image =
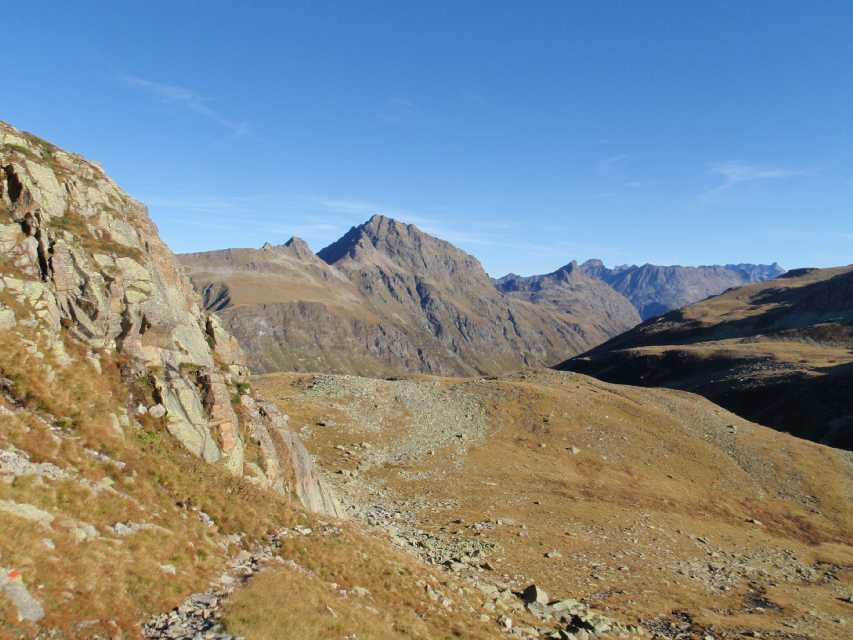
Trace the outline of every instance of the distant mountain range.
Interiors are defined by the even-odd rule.
[[[182,255],[180,259],[209,309],[215,310],[244,347],[254,371],[299,370],[385,375],[419,372],[453,375],[495,374],[528,366],[549,365],[581,352],[635,325],[641,319],[627,299],[598,279],[579,272],[571,274],[546,300],[533,300],[499,291],[476,259],[447,242],[428,235],[415,226],[376,215],[315,255],[299,238],[280,246],[266,245],[260,249],[234,249]]]
[[[771,281],[741,287],[648,321],[578,357],[561,364],[559,368],[592,375],[609,382],[657,387],[662,386],[697,392],[728,409],[751,420],[803,437],[840,448],[853,449],[853,266],[830,269],[797,269]]]
[[[216,311],[243,346],[255,371],[321,371],[385,376],[416,372],[452,375],[498,374],[527,366],[551,365],[587,350],[640,323],[644,314],[693,302],[733,286],[778,275],[779,265],[730,265],[723,267],[620,267],[608,270],[600,261],[573,262],[550,274],[527,277],[511,275],[492,281],[475,257],[410,225],[377,214],[314,255],[306,243],[295,237],[283,245],[266,244],[259,249],[229,249],[178,256],[209,310]]]
[[[579,265],[573,262],[550,274],[525,277],[509,274],[495,281],[498,288],[505,292],[535,292],[541,296],[561,280],[562,274],[580,272],[603,281],[630,301],[644,320],[718,294],[730,288],[771,279],[782,274],[784,270],[776,262],[770,265],[750,264],[737,264],[690,267],[679,266],[637,265],[607,268],[601,260],[589,260]]]

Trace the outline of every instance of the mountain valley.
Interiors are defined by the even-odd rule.
[[[198,640],[513,638],[521,640],[722,639],[826,640],[843,637],[853,622],[853,453],[767,428],[793,408],[760,402],[752,423],[747,405],[731,404],[742,417],[692,392],[706,388],[646,388],[646,382],[675,387],[704,375],[703,352],[728,354],[721,374],[732,397],[784,377],[784,385],[770,390],[801,403],[815,417],[806,430],[786,429],[840,446],[849,433],[850,269],[791,271],[784,277],[741,287],[641,324],[636,303],[586,267],[573,263],[550,275],[492,281],[475,258],[411,225],[377,215],[316,254],[298,238],[284,244],[173,256],[142,204],[130,197],[96,163],[0,122],[0,638]],[[627,356],[643,373],[628,386],[543,367],[582,353],[564,364],[608,378]],[[649,349],[695,351],[698,366],[671,377]],[[770,270],[741,266],[747,279],[770,277]]]
[[[556,601],[568,597],[589,605],[609,619],[638,626],[659,638],[841,638],[850,612],[846,599],[853,584],[850,494],[853,454],[809,443],[744,420],[691,393],[607,384],[580,374],[527,370],[501,378],[450,379],[419,376],[390,381],[333,375],[271,374],[256,378],[257,389],[291,416],[291,426],[303,437],[350,514],[402,547],[472,583],[488,597],[483,611],[517,618],[525,612],[511,595],[534,583]],[[532,606],[533,626],[546,627],[558,617],[552,608]]]
[[[215,311],[246,352],[253,372],[308,371],[383,376],[417,373],[449,375],[503,374],[525,366],[550,366],[632,328],[653,310],[664,310],[688,304],[742,283],[770,279],[783,271],[776,265],[731,265],[724,267],[659,267],[651,265],[606,269],[600,261],[573,262],[548,275],[524,277],[511,275],[491,281],[477,260],[450,244],[421,231],[415,226],[376,215],[315,255],[304,241],[294,237],[283,245],[265,244],[261,249],[226,249],[178,256],[209,311]]]

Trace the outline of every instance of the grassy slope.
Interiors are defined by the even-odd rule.
[[[697,392],[748,418],[797,435],[847,449],[853,448],[853,394],[849,394],[853,380],[853,267],[809,271],[795,276],[739,288],[645,323],[580,356],[561,364],[558,368],[585,373],[612,382],[669,387]]]
[[[792,624],[812,638],[836,638],[839,628],[833,619],[850,615],[840,598],[853,590],[853,529],[851,459],[847,453],[803,441],[745,421],[699,397],[679,392],[623,387],[572,374],[533,372],[498,380],[445,380],[441,383],[477,397],[486,409],[490,435],[459,458],[459,451],[450,446],[412,462],[381,465],[349,481],[339,474],[342,492],[358,495],[358,486],[366,482],[387,488],[402,504],[423,500],[452,507],[415,509],[418,525],[437,534],[474,536],[497,543],[500,549],[491,560],[497,574],[523,575],[559,595],[583,598],[624,621],[647,620],[683,609],[701,623],[728,630],[749,629],[789,633]],[[357,469],[357,461],[335,447],[366,441],[374,452],[411,438],[414,417],[396,401],[394,381],[366,396],[332,399],[308,393],[313,378],[291,374],[259,377],[257,386],[291,413],[294,427],[334,418],[337,428],[305,428],[309,447],[328,470]],[[762,593],[781,608],[755,611],[747,603]],[[475,532],[470,523],[500,520],[514,523]],[[557,548],[563,558],[546,559],[543,552]],[[721,567],[708,575],[708,562]],[[574,456],[566,450],[573,445],[581,450]]]

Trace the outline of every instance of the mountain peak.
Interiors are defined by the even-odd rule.
[[[428,235],[415,226],[381,214],[374,214],[365,222],[352,228],[338,240],[319,251],[317,255],[329,264],[335,263],[346,257],[361,261],[375,261],[369,257],[377,251],[388,255],[401,252],[406,253],[417,250],[425,243],[434,242],[444,244],[452,248],[448,243]]]
[[[402,225],[405,224],[393,218],[381,213],[375,213],[361,226],[372,226],[389,225],[391,226]]]
[[[315,255],[308,245],[302,238],[293,236],[283,245],[291,250],[297,257],[304,258]]]
[[[358,227],[372,233],[377,237],[381,237],[393,234],[422,235],[428,235],[420,229],[414,224],[404,222],[395,218],[379,213],[372,216],[364,223]]]
[[[380,268],[384,270],[415,275],[452,288],[464,281],[471,285],[486,288],[491,287],[491,281],[482,266],[477,259],[446,241],[428,234],[415,226],[377,213],[363,224],[352,228],[341,238],[317,253],[318,257],[328,263],[344,270]]]

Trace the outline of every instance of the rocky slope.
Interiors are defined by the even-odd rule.
[[[256,377],[256,385],[286,412],[336,489],[350,515],[405,550],[459,579],[464,588],[484,595],[478,610],[488,619],[511,620],[520,637],[569,638],[615,637],[636,627],[656,639],[715,638],[832,639],[844,637],[851,621],[850,597],[853,593],[853,515],[849,503],[853,484],[852,454],[804,441],[749,422],[691,393],[613,385],[574,373],[528,370],[503,378],[445,379],[423,376],[391,381],[332,375],[274,374]],[[289,614],[271,611],[269,624],[286,622]],[[567,611],[574,616],[568,629],[563,617]]]
[[[278,375],[249,380],[238,345],[202,307],[141,205],[127,196],[95,164],[0,123],[0,638],[126,638],[215,640],[301,638],[519,638],[523,640],[710,637],[834,638],[843,635],[851,596],[850,455],[768,431],[688,394],[617,387],[572,374],[529,370],[504,379],[371,380],[348,376]],[[411,229],[397,229],[369,241],[387,260],[356,241],[326,255],[360,296],[367,284],[388,296],[413,279],[418,245],[426,259],[438,249]],[[301,271],[321,293],[327,267],[295,243],[229,257],[246,274],[261,260]],[[210,306],[237,305],[251,292],[235,287],[209,292]],[[833,308],[844,290],[830,289],[802,301],[808,309]],[[457,257],[441,262],[435,281],[452,290],[459,275]],[[310,440],[310,455],[290,426]],[[456,291],[467,294],[482,277]]]
[[[801,437],[853,450],[853,266],[831,269],[807,269],[792,271],[772,281],[745,286],[646,322],[583,355],[569,360],[558,367],[589,374],[609,381],[650,386],[663,386],[697,392],[745,417]]]
[[[289,637],[538,638],[537,617],[523,610],[512,616],[479,614],[487,596],[463,580],[398,549],[355,522],[339,519],[341,505],[296,435],[287,429],[289,416],[253,393],[238,346],[212,315],[204,312],[172,255],[160,239],[143,206],[126,196],[96,164],[0,123],[0,590],[0,638],[278,639],[285,628]],[[549,627],[582,630],[607,622],[589,609],[570,606]],[[295,242],[278,252],[300,252]],[[612,630],[632,630],[613,621]],[[508,595],[523,607],[522,595]]]
[[[559,295],[504,294],[497,290],[477,260],[449,244],[408,225],[382,216],[375,216],[314,256],[299,239],[278,247],[217,251],[180,257],[196,287],[245,349],[255,371],[295,370],[347,372],[369,375],[395,375],[408,372],[452,374],[498,373],[533,364],[547,364],[590,347],[632,326],[639,320],[628,302],[595,280],[577,272],[563,281]]]
[[[242,532],[232,543],[265,533],[264,527],[302,508],[337,515],[337,501],[320,480],[305,449],[287,429],[287,417],[252,394],[240,348],[215,317],[203,311],[194,292],[142,206],[120,190],[98,165],[0,122],[0,480],[0,562],[4,567],[0,603],[0,635],[23,633],[13,621],[36,622],[69,632],[68,620],[93,615],[92,634],[112,635],[143,611],[163,603],[217,566],[212,554],[238,529]],[[229,493],[253,496],[256,504],[237,514],[226,498]],[[140,590],[165,574],[178,577],[142,596]],[[152,549],[151,539],[165,536],[170,540]],[[268,502],[268,513],[257,515],[254,509]],[[111,619],[115,629],[101,626]],[[245,514],[257,520],[244,524]],[[26,590],[38,584],[38,594]]]
[[[721,293],[727,289],[755,282],[765,281],[781,275],[784,271],[778,264],[766,265],[745,264],[704,266],[696,267],[645,265],[608,268],[599,260],[589,260],[576,267],[581,271],[606,283],[629,299],[644,320]]]

